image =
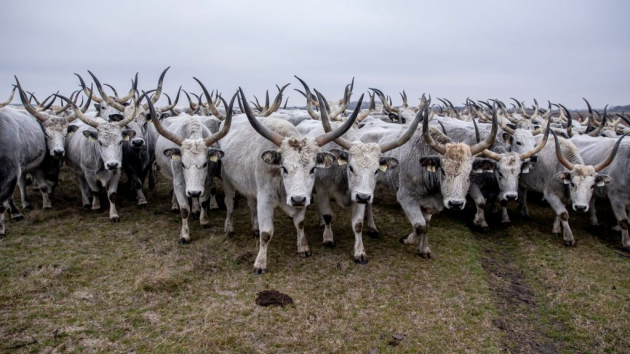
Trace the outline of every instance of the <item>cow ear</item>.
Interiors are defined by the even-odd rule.
[[[388,168],[395,168],[399,163],[397,159],[396,158],[388,157],[381,157],[379,161],[379,170],[383,171],[383,172],[387,171]]]
[[[401,118],[403,117],[400,118],[401,124],[406,124],[406,118]]]
[[[339,165],[345,165],[348,163],[349,157],[347,152],[343,150],[339,149],[331,149],[329,152],[336,156],[338,166]]]
[[[171,158],[171,160],[175,161],[179,161],[181,158],[181,152],[179,148],[168,148],[169,149],[165,149],[163,152],[164,155]]]
[[[281,163],[281,153],[275,150],[268,150],[264,152],[263,153],[261,157],[264,162],[270,165],[275,166],[279,166]]]
[[[72,136],[79,128],[78,126],[74,125],[69,125],[67,129],[67,134],[68,136]]]
[[[394,114],[395,113],[390,113],[389,116],[390,120],[392,120],[394,122],[398,122],[399,120],[398,115]]]
[[[482,158],[475,158],[472,165],[472,169],[473,173],[489,173],[494,172],[494,171],[496,167],[496,162],[493,160]]]
[[[571,183],[571,173],[569,172],[559,172],[556,176],[556,178],[563,182],[564,185]]]
[[[436,172],[436,169],[440,167],[441,165],[441,161],[439,156],[430,156],[428,157],[424,157],[420,158],[420,165],[425,167],[426,168],[428,172]]]
[[[95,103],[94,106],[94,107],[98,113],[99,110],[100,112],[101,106],[99,103]]]
[[[317,154],[316,161],[316,167],[319,168],[328,168],[330,167],[336,162],[337,158],[334,154],[325,152],[321,152]]]
[[[128,130],[123,130],[122,132],[123,140],[125,141],[129,141],[131,137],[132,138],[136,136],[136,132],[134,130],[126,129]]]
[[[529,162],[530,161],[526,161],[522,163],[521,168],[521,173],[524,174],[528,173],[531,171],[529,170],[533,168],[533,163]]]
[[[513,136],[510,134],[506,132],[504,132],[502,136],[503,139],[508,146],[512,145],[513,143]]]
[[[125,117],[121,114],[115,113],[117,114],[110,114],[109,116],[109,120],[113,122],[118,122],[123,120],[124,118]]]
[[[612,178],[610,176],[606,175],[597,175],[596,179],[595,177],[595,182],[598,187],[602,187],[606,185],[607,184],[612,182]]]
[[[530,157],[527,161],[533,164],[537,162],[538,160],[538,156],[536,155],[534,155]]]
[[[211,149],[208,149],[208,159],[212,162],[216,162],[220,159],[224,157],[225,154],[224,153],[222,150],[213,148],[209,148]]]
[[[88,140],[92,142],[96,141],[98,137],[98,133],[90,130],[85,130],[84,129],[83,134]]]

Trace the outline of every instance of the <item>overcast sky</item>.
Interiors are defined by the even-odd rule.
[[[516,97],[531,104],[533,98],[563,103],[572,108],[583,108],[582,97],[587,97],[594,106],[630,104],[630,1],[624,1],[340,1],[107,1],[17,1],[2,1],[0,20],[0,101],[8,98],[14,74],[19,77],[26,90],[34,90],[40,99],[57,90],[68,95],[78,84],[75,71],[88,80],[87,69],[92,70],[102,82],[113,84],[121,93],[128,90],[132,76],[138,71],[142,89],[154,88],[161,70],[171,65],[165,81],[166,92],[174,94],[180,84],[192,92],[202,91],[191,77],[199,77],[209,89],[218,89],[226,95],[242,86],[248,96],[263,96],[266,89],[275,94],[275,84],[289,83],[290,104],[303,105],[305,100],[291,89],[302,87],[292,76],[297,75],[326,95],[329,100],[341,98],[345,84],[356,77],[354,100],[369,87],[377,87],[400,102],[399,92],[404,89],[414,105],[423,92],[459,103],[469,97],[479,99]]]

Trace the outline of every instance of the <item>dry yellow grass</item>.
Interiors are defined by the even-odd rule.
[[[315,207],[307,213],[306,230],[314,256],[304,260],[295,255],[295,233],[291,221],[278,211],[275,236],[270,245],[268,273],[258,278],[250,273],[258,244],[251,234],[248,209],[242,200],[235,214],[236,237],[226,240],[222,231],[224,211],[212,212],[210,230],[201,230],[196,222],[191,226],[192,245],[177,245],[180,223],[179,215],[170,214],[169,186],[162,184],[149,197],[149,210],[137,210],[133,201],[120,198],[121,224],[109,224],[106,212],[96,213],[81,209],[75,183],[64,174],[51,211],[34,210],[20,223],[8,223],[8,236],[0,242],[0,352],[31,352],[272,353],[366,353],[375,348],[379,353],[409,353],[464,352],[468,353],[527,352],[551,348],[560,352],[630,352],[630,278],[630,258],[619,255],[617,233],[604,232],[604,237],[585,229],[585,221],[572,216],[578,247],[569,250],[550,234],[551,211],[548,207],[532,205],[533,222],[524,221],[483,235],[470,231],[471,209],[461,213],[445,213],[435,218],[429,233],[435,260],[423,260],[415,255],[416,247],[400,245],[398,238],[409,230],[401,209],[389,200],[376,206],[375,217],[384,237],[380,240],[364,239],[370,263],[364,266],[352,263],[352,240],[347,211],[340,211],[334,223],[337,248],[322,248]],[[269,288],[290,295],[296,304],[285,307],[260,307],[255,304],[256,293]],[[500,290],[513,285],[514,273],[535,306],[522,306],[511,300],[519,294]],[[31,191],[31,202],[39,201],[39,196]]]

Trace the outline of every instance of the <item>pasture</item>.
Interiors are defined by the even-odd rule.
[[[475,206],[469,202],[464,212],[444,212],[434,217],[428,234],[434,258],[429,260],[416,257],[417,246],[399,244],[399,238],[411,229],[399,205],[390,197],[376,199],[375,218],[382,239],[364,238],[369,264],[357,265],[353,261],[349,211],[336,209],[333,228],[337,245],[334,249],[321,247],[322,228],[318,227],[316,205],[308,208],[305,230],[313,255],[305,260],[296,255],[295,227],[279,210],[275,222],[276,232],[270,247],[268,272],[261,276],[251,275],[258,242],[251,234],[249,210],[242,199],[235,211],[235,236],[227,240],[223,233],[224,210],[210,212],[211,229],[201,230],[198,221],[191,222],[192,244],[177,245],[181,220],[178,214],[170,214],[170,185],[162,180],[148,198],[149,210],[139,210],[132,199],[119,198],[120,224],[109,223],[107,211],[95,212],[82,209],[78,187],[64,166],[53,200],[54,210],[41,210],[41,196],[29,187],[30,199],[35,207],[21,222],[8,222],[7,238],[0,240],[0,352],[15,353],[91,352],[212,353],[450,353],[454,352],[483,353],[509,352],[518,353],[630,353],[630,255],[619,250],[619,234],[609,229],[616,223],[605,202],[599,205],[600,229],[589,228],[587,214],[570,213],[578,247],[565,248],[561,238],[550,235],[553,214],[536,193],[529,197],[532,220],[520,220],[511,204],[512,226],[502,227],[497,216],[489,216],[492,230],[482,233],[470,228]],[[273,289],[293,297],[294,304],[283,307],[259,307],[254,300],[258,292]]]

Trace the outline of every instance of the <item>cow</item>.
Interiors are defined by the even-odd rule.
[[[609,184],[613,180],[607,175],[598,173],[611,164],[614,159],[621,141],[626,135],[619,138],[613,149],[604,161],[595,165],[585,163],[575,145],[569,140],[557,137],[556,133],[551,129],[554,139],[554,146],[547,145],[539,152],[536,168],[520,178],[519,194],[521,198],[519,207],[523,216],[529,216],[526,204],[527,191],[530,190],[543,193],[545,199],[554,211],[555,215],[552,231],[554,235],[562,234],[565,245],[570,247],[575,246],[575,241],[568,222],[569,216],[565,205],[571,204],[573,211],[587,212],[595,188]]]
[[[493,144],[498,128],[496,107],[493,111],[493,123],[491,132],[483,142],[471,146],[465,143],[456,143],[433,127],[429,128],[428,119],[423,119],[422,136],[414,135],[406,145],[390,151],[384,156],[396,158],[400,163],[399,167],[378,176],[378,182],[382,183],[390,192],[396,196],[412,226],[412,232],[402,237],[400,241],[405,244],[415,243],[417,238],[420,237],[419,254],[422,258],[431,258],[432,254],[428,242],[427,232],[432,215],[439,213],[442,209],[461,210],[465,207],[466,195],[470,185],[470,174],[494,170],[495,165],[494,161],[475,157]],[[391,141],[403,133],[403,129],[388,129],[382,135],[378,141]],[[433,155],[433,151],[437,151],[439,155]],[[374,220],[367,220],[371,225]],[[365,141],[363,135],[360,140]],[[367,212],[368,217],[373,216]]]
[[[365,212],[365,206],[373,203],[377,175],[397,166],[399,161],[394,158],[382,156],[383,154],[402,145],[408,141],[416,130],[421,119],[426,119],[428,112],[428,106],[425,99],[425,105],[416,115],[415,119],[407,128],[406,132],[395,140],[381,144],[360,142],[356,129],[350,129],[341,137],[322,147],[321,151],[329,152],[337,156],[337,163],[330,168],[316,170],[315,177],[316,200],[319,212],[324,221],[323,246],[333,248],[335,244],[332,231],[332,211],[329,200],[333,198],[338,205],[345,208],[352,207],[351,227],[355,236],[354,255],[354,261],[359,264],[367,264],[368,260],[362,240],[363,223]],[[326,110],[321,110],[321,121],[308,121],[301,124],[296,128],[304,137],[315,137],[333,130],[328,118]],[[368,233],[378,236],[378,230],[374,227],[368,229]],[[316,91],[320,106],[324,105],[323,96]],[[340,125],[336,122],[335,128]]]
[[[232,109],[237,93],[232,98],[229,106],[223,101],[224,106],[228,108],[220,131],[213,134],[208,127],[201,123],[200,117],[181,114],[171,120],[171,125],[163,126],[156,114],[152,102],[148,102],[153,124],[160,136],[156,142],[156,161],[162,175],[173,183],[173,189],[174,197],[177,201],[182,221],[182,226],[178,243],[185,244],[190,242],[190,236],[188,221],[191,209],[188,198],[196,199],[202,205],[200,219],[200,223],[203,229],[209,225],[209,220],[204,206],[210,197],[210,181],[208,177],[209,163],[215,163],[224,156],[224,152],[212,146],[225,136],[230,129],[232,120]],[[195,78],[205,91],[205,86]]]
[[[254,232],[260,235],[259,251],[254,264],[254,274],[263,274],[267,268],[267,248],[274,233],[273,220],[274,208],[279,207],[292,218],[297,232],[298,254],[303,258],[311,255],[304,232],[304,219],[306,208],[311,202],[316,168],[330,168],[337,160],[335,154],[320,151],[321,147],[336,139],[350,129],[358,115],[363,96],[359,99],[359,104],[347,121],[341,126],[333,131],[316,137],[302,137],[294,126],[287,121],[268,117],[260,121],[254,117],[243,90],[239,88],[240,97],[245,111],[245,117],[237,117],[233,123],[233,129],[221,142],[221,149],[225,152],[221,172],[227,210],[225,229],[227,236],[234,234],[232,217],[236,190],[246,198],[252,214],[252,224]]]
[[[76,133],[67,139],[65,146],[67,154],[66,159],[68,165],[75,175],[79,184],[82,196],[83,206],[97,210],[101,208],[98,194],[102,188],[106,189],[107,196],[110,204],[109,217],[110,222],[119,222],[120,218],[116,209],[116,200],[118,184],[121,176],[122,160],[122,148],[123,142],[134,138],[137,132],[125,128],[127,124],[136,118],[142,98],[136,100],[133,111],[124,117],[120,116],[111,121],[106,121],[101,118],[90,118],[83,114],[73,102],[62,96],[58,96],[71,104],[76,115],[85,125],[81,126]],[[92,200],[90,205],[90,196]]]

